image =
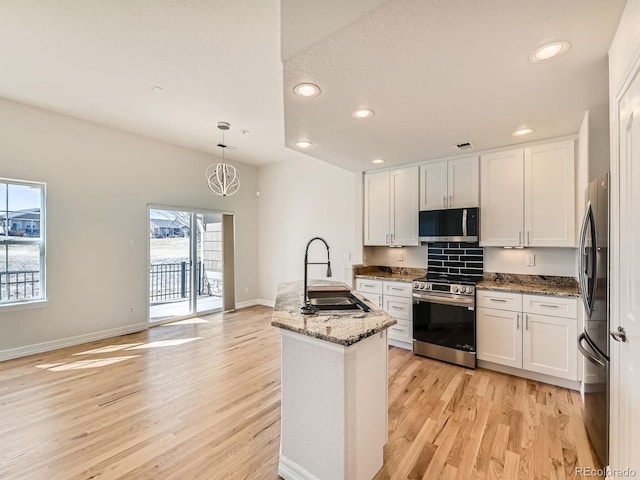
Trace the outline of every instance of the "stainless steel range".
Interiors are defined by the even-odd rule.
[[[454,275],[431,275],[413,281],[413,350],[416,354],[475,369],[476,363],[475,278]]]

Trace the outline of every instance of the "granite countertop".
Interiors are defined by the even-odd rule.
[[[326,312],[321,311],[311,315],[303,315],[299,312],[302,301],[303,281],[294,281],[280,284],[277,295],[271,325],[294,332],[341,345],[348,346],[384,330],[397,323],[395,319],[382,310],[378,310],[374,305],[356,292],[352,292],[356,297],[363,301],[372,309],[368,313],[360,310]],[[341,282],[322,280],[310,280],[308,285],[346,285]]]
[[[483,281],[476,284],[476,289],[505,291],[517,293],[566,297],[580,297],[580,291],[578,283],[576,279],[572,277],[529,275],[510,274],[498,273],[485,273]]]
[[[365,278],[377,280],[386,280],[410,282],[417,278],[425,276],[427,270],[422,268],[400,267],[368,266],[354,267],[354,276],[357,278]]]

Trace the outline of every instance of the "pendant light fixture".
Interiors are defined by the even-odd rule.
[[[210,165],[206,171],[206,175],[209,189],[213,194],[221,196],[229,196],[235,194],[239,189],[240,184],[238,172],[234,166],[225,163],[225,150],[227,146],[224,142],[224,132],[230,128],[230,124],[227,122],[218,122],[218,127],[222,132],[222,143],[217,145],[222,148],[222,163],[214,164]]]

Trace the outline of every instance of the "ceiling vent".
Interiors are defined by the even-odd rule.
[[[459,150],[468,150],[474,148],[474,144],[471,142],[464,142],[460,143],[457,143],[456,146]]]

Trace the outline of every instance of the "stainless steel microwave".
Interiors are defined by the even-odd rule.
[[[419,211],[419,241],[424,242],[455,241],[474,242],[478,241],[479,223],[479,209],[476,207],[472,208]]]

